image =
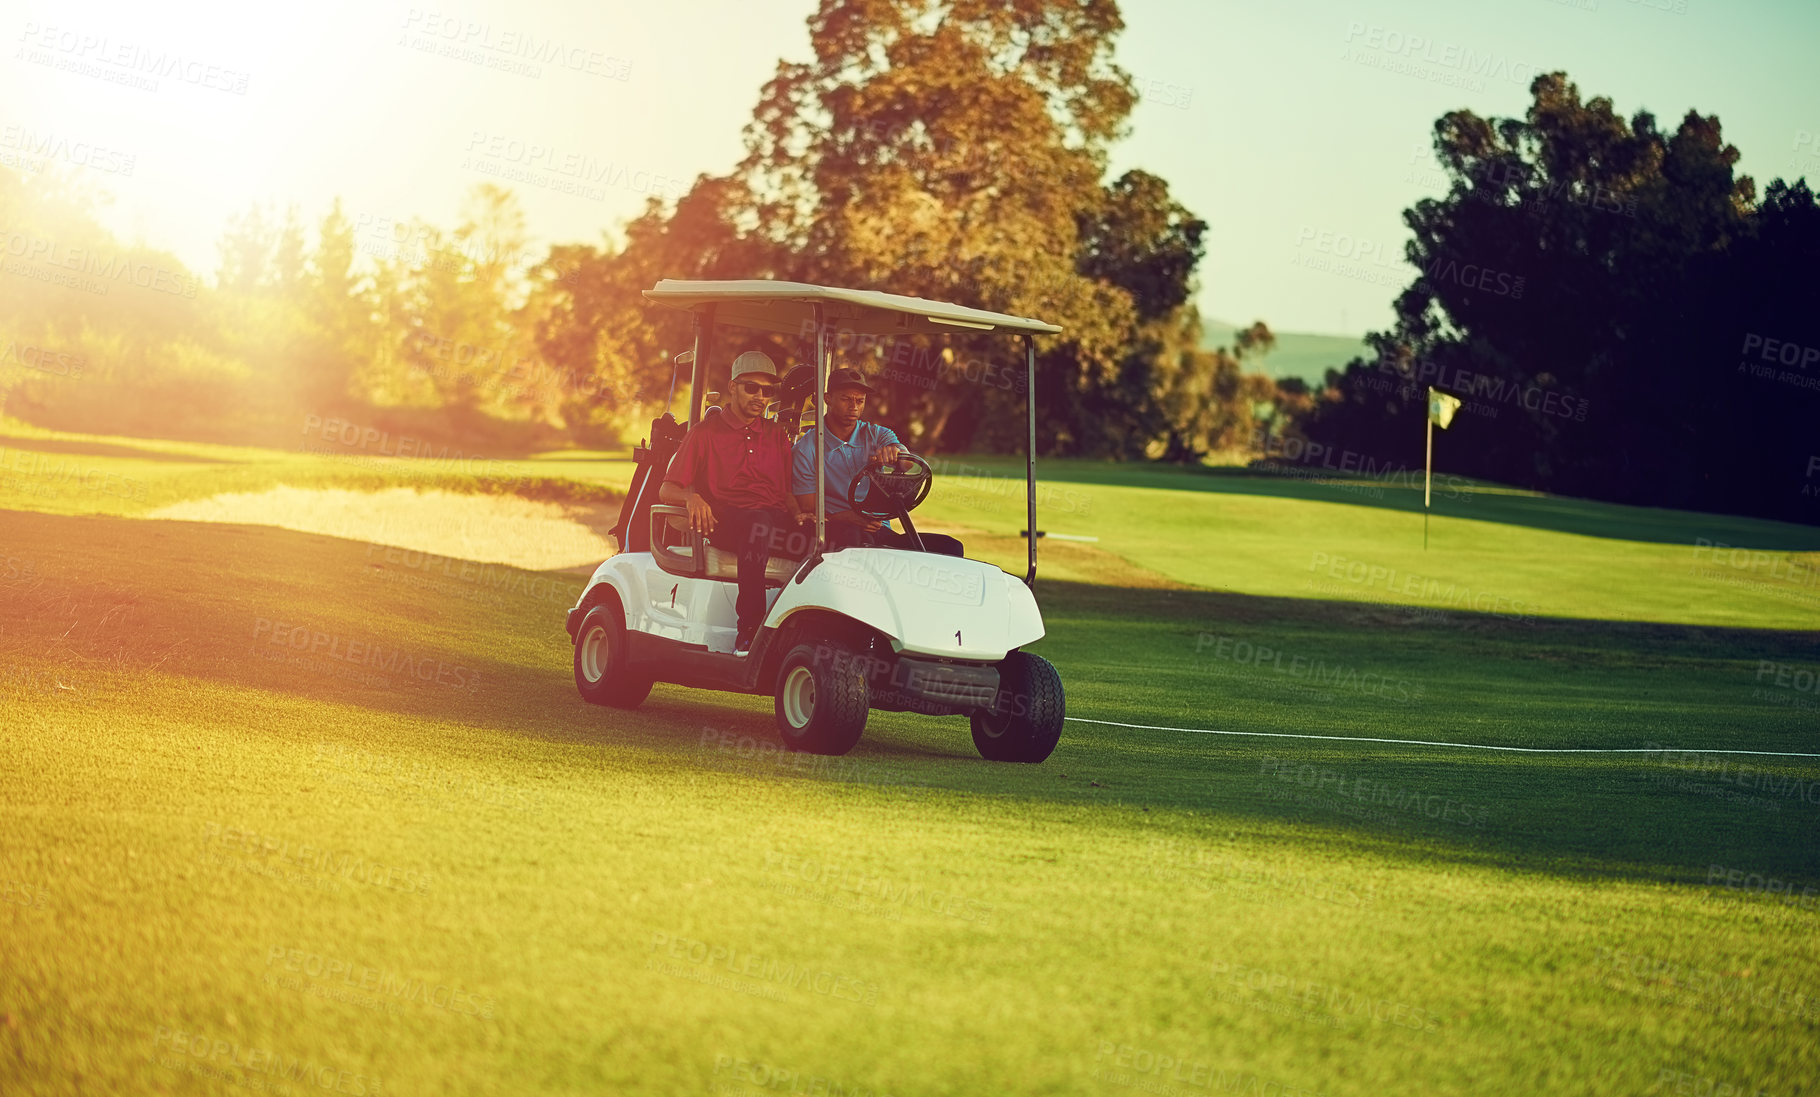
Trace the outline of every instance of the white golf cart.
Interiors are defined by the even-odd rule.
[[[875,467],[847,484],[824,483],[825,426],[819,413],[813,429],[817,458],[815,522],[797,556],[772,556],[767,567],[768,612],[747,653],[735,654],[737,559],[689,530],[684,508],[657,504],[658,487],[685,429],[668,412],[653,423],[651,443],[635,451],[637,468],[614,531],[620,551],[597,568],[568,618],[577,688],[587,702],[624,708],[639,706],[657,680],[696,688],[773,695],[781,740],[790,749],[826,754],[846,754],[860,738],[870,709],[969,716],[978,753],[991,761],[1042,762],[1055,749],[1064,720],[1064,688],[1052,664],[1021,649],[1045,635],[1033,588],[1036,570],[1034,336],[1062,330],[1040,321],[903,296],[769,280],[717,281],[662,280],[644,295],[656,304],[689,311],[694,319],[694,351],[678,356],[678,367],[693,362],[688,426],[700,423],[715,329],[720,323],[814,341],[814,368],[798,367],[785,376],[779,418],[793,438],[806,399],[822,409],[836,337],[904,337],[994,330],[1022,336],[1026,365],[1028,571],[1020,579],[986,562],[905,549],[828,547],[826,501],[833,490],[863,513],[902,520],[906,536],[917,537],[908,512],[928,494],[933,474],[918,458],[909,472]]]

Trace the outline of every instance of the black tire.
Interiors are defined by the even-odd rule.
[[[1058,743],[1065,717],[1065,695],[1057,669],[1042,657],[1022,652],[1012,652],[999,665],[1001,687],[993,711],[976,712],[971,718],[972,737],[980,756],[991,761],[1039,763],[1047,759]]]
[[[578,693],[589,703],[627,709],[636,708],[647,698],[654,680],[648,675],[633,673],[629,668],[629,651],[623,618],[616,603],[610,602],[590,608],[577,631],[574,653],[574,675]]]
[[[789,750],[828,755],[843,755],[849,752],[862,736],[869,709],[869,687],[861,664],[850,648],[836,640],[797,645],[780,662],[776,681],[774,709],[782,741]]]

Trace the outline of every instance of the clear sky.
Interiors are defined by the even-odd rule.
[[[519,193],[538,244],[596,240],[638,211],[648,193],[679,194],[699,172],[725,172],[741,155],[740,131],[779,57],[805,55],[811,0],[460,0],[345,0],[299,5],[22,0],[0,18],[0,164],[65,163],[110,200],[102,216],[122,235],[167,248],[210,275],[225,217],[257,201],[295,205],[313,223],[338,195],[373,253],[391,246],[393,224],[417,215],[452,226],[461,196],[478,181],[504,182]],[[1118,58],[1146,95],[1113,162],[1158,172],[1211,228],[1200,303],[1207,315],[1284,330],[1356,334],[1388,323],[1392,295],[1407,282],[1400,210],[1441,187],[1427,144],[1433,120],[1451,108],[1520,115],[1533,72],[1564,69],[1586,95],[1609,95],[1625,115],[1648,108],[1669,126],[1691,107],[1718,116],[1760,187],[1776,175],[1820,180],[1820,4],[1812,0],[1478,0],[1279,0],[1263,3],[1128,0]],[[1322,253],[1358,260],[1344,274],[1300,263]]]

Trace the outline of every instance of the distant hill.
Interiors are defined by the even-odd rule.
[[[1361,339],[1333,335],[1275,332],[1276,346],[1260,363],[1262,370],[1272,378],[1299,377],[1314,385],[1320,383],[1328,368],[1342,369],[1353,357],[1369,357],[1371,352]],[[1203,319],[1203,345],[1209,348],[1232,345],[1237,326],[1217,319]]]

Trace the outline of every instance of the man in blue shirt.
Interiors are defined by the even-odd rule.
[[[861,419],[871,387],[857,369],[843,368],[832,371],[827,387],[825,485],[829,543],[834,548],[863,546],[917,549],[916,539],[892,530],[889,520],[872,519],[856,513],[847,504],[846,493],[855,475],[867,467],[899,462],[901,455],[908,452],[890,428]],[[812,514],[815,506],[815,437],[812,429],[796,441],[792,456],[791,490],[799,504]],[[921,533],[922,542],[929,551],[954,556],[963,555],[961,542],[945,535]],[[905,460],[899,470],[915,467]],[[866,499],[864,482],[859,497]]]

